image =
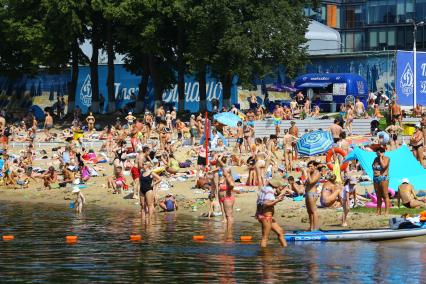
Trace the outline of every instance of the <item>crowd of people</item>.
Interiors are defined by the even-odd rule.
[[[112,192],[119,195],[125,192],[132,192],[132,198],[139,199],[142,218],[148,221],[156,212],[156,207],[164,211],[176,211],[179,207],[176,199],[171,193],[159,200],[157,190],[161,183],[171,177],[190,176],[195,178],[194,186],[208,192],[209,205],[206,214],[209,218],[220,217],[228,226],[232,226],[236,199],[236,184],[256,187],[258,192],[255,217],[262,225],[262,237],[261,246],[266,246],[271,231],[275,232],[281,245],[285,247],[284,232],[274,218],[274,206],[286,198],[304,198],[310,225],[309,230],[318,230],[320,226],[317,208],[343,208],[341,225],[347,227],[349,208],[357,204],[357,199],[363,198],[355,192],[360,178],[366,174],[356,161],[338,175],[328,168],[322,156],[312,157],[298,157],[296,143],[301,136],[296,121],[292,121],[290,127],[262,139],[255,136],[254,121],[269,116],[275,119],[294,119],[302,112],[313,117],[319,117],[319,109],[311,107],[309,99],[298,93],[288,107],[276,106],[273,112],[269,114],[252,99],[250,104],[251,109],[245,112],[243,121],[239,122],[236,128],[227,127],[201,113],[191,115],[187,123],[179,118],[175,107],[167,110],[162,105],[152,113],[148,111],[141,116],[135,116],[132,112],[101,129],[97,118],[91,111],[84,117],[78,107],[74,112],[74,118],[69,128],[60,123],[61,129],[55,129],[54,117],[47,111],[42,125],[43,131],[39,131],[40,122],[30,113],[17,124],[7,123],[4,114],[0,117],[0,130],[2,134],[0,167],[3,185],[20,189],[28,187],[30,183],[42,183],[45,189],[70,186],[76,196],[75,205],[77,212],[81,212],[86,199],[79,186],[96,177],[105,179]],[[393,123],[385,130],[390,140],[379,134],[373,143],[380,147],[364,148],[378,153],[372,167],[374,174],[373,184],[377,197],[377,214],[381,214],[383,198],[386,215],[389,211],[388,185],[390,160],[383,154],[387,150],[396,149],[401,143],[397,135],[402,129],[400,124],[402,116],[401,108],[392,99],[389,105]],[[352,133],[352,119],[368,116],[365,105],[357,99],[354,105],[348,104],[340,108],[341,116],[329,128],[336,147],[350,152],[350,144],[347,140],[347,135]],[[414,156],[423,164],[424,139],[426,134],[426,117],[424,114],[410,141]],[[401,185],[401,193],[398,197],[406,207],[426,207],[424,202],[416,196],[407,178]],[[46,150],[36,145],[40,142],[65,142],[62,146],[51,149],[56,165],[45,169],[33,166],[35,158],[48,159]],[[26,148],[13,154],[8,145],[12,142],[28,142]],[[98,150],[84,146],[84,141],[102,141]],[[184,145],[188,146],[185,160],[177,160],[176,153],[182,150]],[[212,129],[208,143],[203,142],[206,126]],[[242,113],[233,105],[228,111],[235,114]],[[235,168],[242,169],[246,174],[237,175]],[[235,138],[235,145],[230,145],[227,138]],[[105,167],[109,163],[113,170]],[[124,172],[130,172],[130,178]]]

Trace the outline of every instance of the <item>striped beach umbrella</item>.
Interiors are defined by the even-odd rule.
[[[298,153],[302,155],[311,156],[321,154],[327,152],[331,148],[333,144],[333,140],[330,132],[321,130],[317,130],[303,135],[297,142]]]

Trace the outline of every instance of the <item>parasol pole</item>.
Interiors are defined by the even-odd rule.
[[[208,154],[209,136],[210,131],[209,130],[209,123],[208,118],[208,114],[206,111],[205,116],[205,138],[206,156],[206,170],[207,170],[209,165]]]

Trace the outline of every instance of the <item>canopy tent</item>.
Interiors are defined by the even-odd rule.
[[[385,152],[385,156],[390,157],[389,182],[389,187],[396,191],[401,183],[402,178],[408,178],[410,182],[414,187],[415,190],[419,190],[426,189],[426,171],[420,163],[415,158],[407,146],[405,144],[396,150]],[[345,161],[353,160],[357,159],[363,169],[372,180],[373,178],[373,174],[372,165],[377,153],[363,150],[357,147],[345,157]]]

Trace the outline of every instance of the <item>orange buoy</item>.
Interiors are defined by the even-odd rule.
[[[141,235],[130,235],[130,241],[141,241],[142,239]]]
[[[241,236],[240,239],[242,241],[252,241],[252,236]]]
[[[14,240],[14,236],[12,235],[3,235],[2,238],[4,241],[9,241]]]
[[[331,170],[333,170],[333,167],[332,158],[334,154],[338,154],[342,156],[343,158],[346,157],[347,153],[343,149],[339,148],[332,148],[327,152],[326,159],[327,167]],[[345,171],[349,164],[349,162],[346,162],[339,166],[341,171]]]
[[[193,235],[193,240],[196,241],[201,241],[205,239],[205,236],[201,235],[195,235],[194,237]]]
[[[66,236],[66,238],[65,238],[67,243],[72,244],[76,243],[78,239],[78,236]]]

